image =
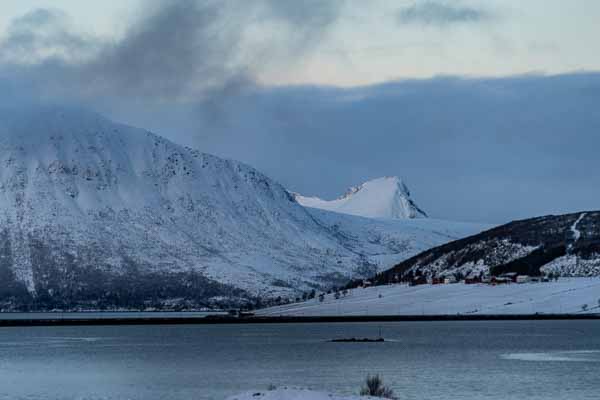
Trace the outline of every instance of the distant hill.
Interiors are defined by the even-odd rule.
[[[377,283],[384,283],[399,279],[409,279],[415,276],[454,276],[459,277],[478,276],[482,274],[500,274],[508,272],[531,275],[549,274],[549,273],[575,277],[582,276],[600,276],[600,211],[590,211],[556,216],[552,215],[512,222],[463,239],[455,241],[433,248],[404,261],[390,269],[379,274],[374,278]]]

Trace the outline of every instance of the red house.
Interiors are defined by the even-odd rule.
[[[481,278],[478,276],[474,276],[476,277],[467,277],[464,282],[466,283],[464,284],[476,284],[481,283]]]

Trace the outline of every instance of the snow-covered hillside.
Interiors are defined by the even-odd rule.
[[[254,296],[273,297],[311,288],[343,283],[351,277],[365,275],[390,266],[426,248],[477,232],[483,228],[475,224],[457,224],[432,221],[431,225],[396,225],[336,214],[314,213],[299,205],[282,186],[248,166],[182,147],[149,132],[114,123],[94,113],[78,109],[44,107],[25,110],[0,110],[0,284],[0,303],[7,307],[20,301],[37,308],[162,306],[168,300],[185,307]]]
[[[307,210],[315,219],[320,224],[336,234],[347,248],[360,255],[374,266],[373,270],[383,271],[387,266],[394,265],[398,259],[405,260],[428,249],[436,246],[440,243],[444,243],[468,236],[473,232],[480,232],[490,227],[484,224],[465,223],[427,218],[417,219],[390,219],[361,217],[322,210],[314,208],[307,208]]]
[[[409,286],[405,284],[386,285],[366,288],[351,289],[347,295],[336,300],[333,294],[326,295],[322,303],[317,298],[303,302],[259,310],[258,314],[264,316],[318,316],[395,315],[445,315],[468,314],[529,314],[542,313],[563,314],[600,313],[600,278],[562,278],[557,282],[529,283],[492,286],[484,284],[458,284]]]
[[[376,282],[380,284],[392,282],[398,278],[409,280],[418,276],[431,277],[453,276],[459,279],[469,276],[494,275],[510,272],[529,275],[552,274],[575,277],[582,276],[600,276],[600,211],[590,211],[561,215],[550,215],[512,222],[426,251],[401,263],[376,277]]]
[[[385,218],[400,219],[423,218],[427,217],[426,213],[419,208],[410,197],[410,192],[402,180],[397,177],[383,177],[366,182],[359,186],[350,188],[344,195],[337,199],[329,201],[314,197],[306,197],[298,194],[294,194],[297,201],[304,206],[353,215],[375,218]]]

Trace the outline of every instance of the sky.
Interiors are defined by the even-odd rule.
[[[282,69],[278,65],[268,66],[258,74],[260,81],[269,84],[314,84],[356,86],[414,77],[424,78],[438,75],[493,76],[540,72],[553,74],[583,70],[600,70],[600,53],[595,38],[600,37],[600,26],[597,22],[600,14],[600,2],[593,0],[577,0],[566,2],[562,0],[422,0],[317,0],[270,0],[271,2],[291,5],[305,3],[307,8],[327,8],[314,6],[320,3],[332,3],[337,15],[326,35],[320,37],[310,54],[304,54]],[[0,4],[0,31],[6,30],[14,19],[36,9],[53,9],[66,11],[76,27],[85,32],[106,37],[120,38],[148,3],[159,3],[155,0],[105,0],[101,2],[84,2],[76,0],[3,0]],[[224,1],[220,3],[242,3],[243,0]]]
[[[528,0],[394,0],[117,0],[86,2],[74,0],[3,0],[0,4],[0,104],[40,102],[80,104],[122,122],[147,128],[182,144],[252,164],[291,190],[333,199],[348,187],[385,174],[402,176],[419,205],[435,218],[498,223],[531,216],[600,208],[600,160],[595,151],[600,146],[600,106],[600,2],[593,0]]]

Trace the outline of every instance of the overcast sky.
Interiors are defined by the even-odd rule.
[[[419,1],[411,0],[321,0],[309,1],[307,7],[320,9],[315,4],[328,2],[336,5],[338,15],[327,35],[319,39],[311,53],[295,59],[283,70],[276,68],[261,71],[260,78],[262,82],[283,84],[296,83],[314,83],[352,86],[413,77],[428,77],[441,74],[491,76],[537,72],[553,73],[600,69],[600,55],[597,40],[600,35],[600,2],[593,0],[452,0]],[[122,37],[130,25],[153,0],[113,0],[93,1],[67,0],[1,0],[0,5],[0,29],[6,30],[12,20],[36,8],[63,9],[72,19],[72,23],[82,31],[106,37]],[[304,1],[286,0],[271,0],[277,3],[293,5]],[[234,0],[227,3],[245,3],[245,0]]]
[[[431,215],[440,218],[490,222],[500,222],[537,215],[599,208],[600,171],[600,106],[600,2],[593,0],[485,0],[396,0],[169,0],[84,2],[77,0],[2,0],[0,8],[0,102],[41,101],[83,104],[120,121],[148,128],[181,143],[252,164],[296,192],[333,198],[348,186],[382,175],[400,175],[412,190],[416,202]]]

